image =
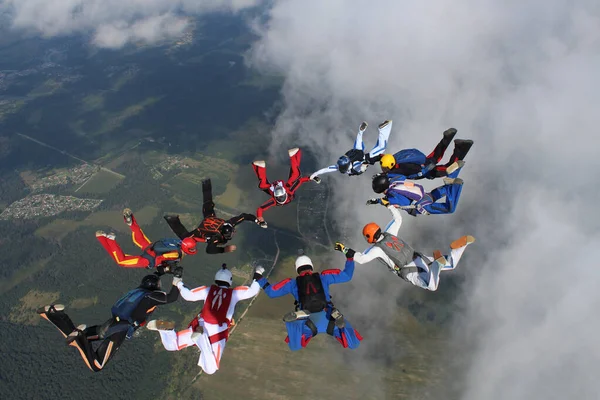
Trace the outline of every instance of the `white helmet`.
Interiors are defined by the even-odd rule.
[[[215,274],[215,281],[220,281],[228,283],[231,286],[233,282],[233,277],[231,272],[227,269],[226,264],[223,264],[222,268]]]
[[[279,185],[275,187],[273,191],[275,199],[279,204],[283,204],[286,202],[287,198],[287,193],[284,187]]]
[[[311,267],[311,269],[313,268],[313,264],[311,259],[307,256],[303,255],[301,256],[300,256],[296,259],[295,264],[296,272],[300,268],[307,265]]]

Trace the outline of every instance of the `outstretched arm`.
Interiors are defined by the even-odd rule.
[[[384,254],[382,250],[377,247],[372,246],[368,248],[362,253],[360,252],[355,252],[354,258],[355,262],[361,264],[365,264],[376,259],[380,257]]]
[[[180,281],[176,285],[182,297],[187,301],[200,301],[205,300],[209,292],[210,288],[209,286],[202,286],[192,289],[191,290],[184,286],[184,282]]]
[[[256,216],[252,214],[244,213],[243,213],[238,216],[234,217],[233,217],[226,222],[228,222],[232,225],[235,226],[244,221],[250,221],[254,222],[256,220]]]
[[[326,167],[319,170],[310,175],[310,179],[313,179],[318,176],[328,173],[336,171],[338,171],[338,169],[337,165],[333,165]]]
[[[402,216],[400,212],[397,208],[390,204],[386,207],[391,213],[393,217],[393,221],[386,227],[385,232],[389,233],[393,235],[397,236],[399,230],[402,224]]]
[[[292,294],[295,282],[295,281],[290,278],[285,279],[274,285],[270,285],[266,278],[261,278],[258,282],[264,291],[267,296],[271,298],[275,298],[284,296],[288,294]]]
[[[239,286],[234,288],[233,295],[233,301],[239,301],[251,298],[257,295],[260,291],[261,287],[258,281],[254,280],[250,286]]]
[[[345,265],[344,270],[336,269],[331,269],[325,270],[321,272],[321,276],[324,281],[329,284],[335,284],[348,282],[352,279],[355,267],[355,263],[353,258],[347,258]]]

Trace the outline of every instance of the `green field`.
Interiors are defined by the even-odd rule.
[[[124,178],[122,175],[112,172],[103,169],[94,174],[88,181],[77,190],[77,192],[86,193],[99,194],[108,192],[120,183]]]

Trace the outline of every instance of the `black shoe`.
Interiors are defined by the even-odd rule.
[[[450,128],[443,132],[444,139],[447,139],[449,143],[457,133],[457,130],[454,128]]]

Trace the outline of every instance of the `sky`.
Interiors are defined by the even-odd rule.
[[[461,291],[455,302],[461,306],[452,329],[452,341],[466,346],[466,370],[458,373],[463,400],[596,398],[600,390],[600,349],[596,341],[600,323],[596,307],[600,306],[599,271],[593,254],[598,244],[600,215],[592,203],[599,195],[595,174],[599,169],[600,75],[600,3],[596,0],[464,1],[344,0],[283,0],[271,2],[260,21],[249,21],[259,37],[247,55],[247,64],[264,73],[283,75],[283,108],[274,128],[271,152],[274,156],[297,144],[311,150],[327,166],[352,145],[354,132],[363,119],[371,124],[365,138],[367,148],[375,143],[377,124],[387,118],[394,121],[389,147],[393,151],[412,146],[429,153],[449,126],[459,129],[457,137],[475,140],[461,175],[465,184],[457,212],[448,216],[405,216],[400,235],[423,252],[444,247],[465,233],[477,237],[454,274],[461,277]],[[114,0],[0,0],[0,13],[13,31],[50,37],[75,33],[89,35],[94,46],[116,49],[135,41],[153,42],[179,36],[187,26],[186,16],[216,11],[237,12],[258,4],[259,0],[218,1]],[[359,229],[370,220],[384,225],[390,218],[385,208],[363,204],[371,196],[369,179],[375,167],[360,178],[329,174],[322,184],[332,185],[335,219],[347,228],[350,246],[360,251],[366,247]],[[354,319],[366,316],[375,307],[393,314],[396,298],[413,289],[403,280],[390,281],[388,273],[374,264],[359,267],[352,288],[359,294],[351,305]],[[439,183],[426,180],[425,184],[430,190]]]

